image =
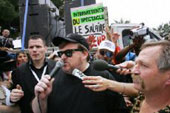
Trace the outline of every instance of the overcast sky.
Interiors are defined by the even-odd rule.
[[[116,20],[120,21],[121,17],[124,20],[130,20],[131,23],[139,23],[144,22],[146,26],[153,28],[153,27],[157,28],[160,24],[166,23],[170,21],[170,0],[96,0],[97,3],[103,3],[105,7],[106,6],[108,7],[109,19],[109,23],[115,22],[113,21]]]

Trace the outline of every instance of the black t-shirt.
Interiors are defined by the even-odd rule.
[[[90,90],[89,89],[84,87],[84,84],[82,84],[82,80],[72,75],[65,74],[61,69],[60,69],[56,76],[55,77],[55,81],[54,81],[52,93],[50,94],[48,100],[47,113],[125,113],[122,109],[122,105],[125,105],[125,103],[122,104],[122,96],[117,93],[110,91],[95,92]],[[109,79],[114,79],[112,75],[107,71],[101,71],[103,72],[95,71],[92,66],[90,66],[84,73],[85,75],[90,76],[102,76]]]
[[[32,66],[28,63],[24,63],[26,64],[23,64],[18,68],[14,71],[13,70],[12,75],[13,87],[11,88],[16,88],[16,85],[19,84],[22,88],[23,92],[24,90],[24,95],[18,103],[20,107],[21,111],[21,113],[33,113],[32,110],[31,106],[31,102],[34,97],[34,88],[35,86],[38,82],[34,76],[33,75],[30,69],[30,66]],[[46,73],[47,74],[53,69],[56,63],[57,62],[55,62],[51,60],[46,60],[47,64],[47,68]],[[37,75],[41,75],[43,72],[43,68],[39,70],[37,68],[37,70],[32,68],[36,73]]]

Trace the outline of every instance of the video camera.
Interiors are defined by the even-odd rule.
[[[129,34],[128,34],[132,40],[133,39],[136,38],[140,36],[145,37],[143,38],[149,37],[149,39],[152,39],[161,40],[161,37],[152,30],[145,26],[144,23],[141,23],[140,25],[130,30]]]
[[[144,36],[148,35],[149,28],[144,26],[143,22],[140,26],[131,30],[133,35],[132,38],[134,38],[140,36]]]
[[[154,40],[156,41],[159,40],[163,39],[159,36],[160,35],[148,27],[145,26],[144,23],[143,23],[139,24],[140,25],[134,27],[130,29],[125,29],[122,31],[123,43],[124,47],[127,46],[133,42],[132,40],[137,39],[142,40],[140,39],[144,39],[145,41]]]
[[[14,46],[11,38],[6,38],[1,36],[0,39],[0,47],[2,47],[13,48]]]

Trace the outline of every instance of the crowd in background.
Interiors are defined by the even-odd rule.
[[[64,113],[61,109],[67,113],[91,113],[91,111],[95,113],[153,113],[157,112],[162,113],[170,113],[169,101],[170,97],[163,100],[159,99],[155,100],[156,97],[166,97],[170,92],[169,88],[170,82],[170,74],[169,59],[167,58],[163,61],[165,57],[169,57],[170,42],[163,40],[163,42],[154,40],[149,42],[149,44],[144,44],[146,41],[143,36],[137,36],[132,39],[133,43],[121,49],[120,48],[117,42],[120,36],[120,35],[107,27],[106,26],[107,40],[101,42],[93,54],[89,54],[92,49],[88,46],[92,43],[84,39],[80,35],[72,34],[66,37],[59,37],[62,39],[54,38],[53,42],[55,46],[59,46],[59,51],[55,51],[48,56],[46,56],[47,48],[42,36],[37,35],[29,37],[28,46],[28,51],[20,51],[16,53],[10,52],[13,48],[12,40],[10,37],[10,31],[6,29],[3,30],[0,39],[0,112],[15,113],[46,113],[46,111],[49,113],[55,112]],[[141,70],[150,69],[156,73],[149,73],[157,75],[158,73],[168,77],[162,77],[158,78],[150,77],[155,81],[160,79],[160,82],[152,83],[151,84],[150,88],[146,81],[142,81],[134,75],[138,76],[143,72],[139,72],[139,66],[146,68]],[[101,59],[107,62],[108,64],[115,65],[121,69],[115,70],[111,69],[107,69],[107,72],[94,71],[93,66],[93,61]],[[72,67],[77,68],[88,76],[83,78],[83,81],[79,81],[74,78],[63,78],[66,76],[71,75],[73,70]],[[64,65],[55,76],[55,80],[45,75],[50,73],[55,66],[56,62],[61,60],[64,60]],[[152,91],[158,94],[152,87],[156,88],[156,85],[163,86],[158,88],[162,89],[166,88],[166,91],[160,89],[159,91],[164,93],[159,96],[157,96],[151,100],[147,99],[150,97]],[[133,81],[138,82],[143,85],[139,88],[133,84]],[[155,61],[159,63],[157,71],[151,64],[156,64]],[[150,105],[155,105],[149,101],[155,101],[155,103],[161,103],[154,106],[148,106]],[[64,101],[65,98],[71,98],[74,100]],[[161,84],[161,80],[167,83],[162,85]],[[88,95],[83,94],[81,97],[79,93],[87,93]],[[71,108],[72,104],[76,106],[75,109]],[[74,56],[74,52],[81,52]],[[98,104],[94,106],[94,104],[97,100]],[[83,105],[79,108],[77,107],[81,104]],[[61,107],[60,109],[56,109],[55,107]],[[75,97],[74,95],[79,95],[79,97]],[[105,94],[108,98],[105,100]],[[55,83],[52,85],[51,81]],[[53,102],[56,100],[60,102]],[[71,109],[73,111],[66,111]],[[79,98],[82,102],[78,101]],[[160,53],[163,56],[159,56]],[[66,66],[70,64],[70,67]],[[59,75],[65,76],[63,77],[59,76]],[[146,73],[146,75],[150,72]]]

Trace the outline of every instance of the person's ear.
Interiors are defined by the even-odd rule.
[[[166,74],[168,74],[168,78],[165,84],[169,86],[170,86],[170,71]]]
[[[47,46],[45,46],[45,52],[49,51],[48,50]]]
[[[87,58],[89,53],[87,52],[89,51],[83,51],[84,57],[85,60]]]

